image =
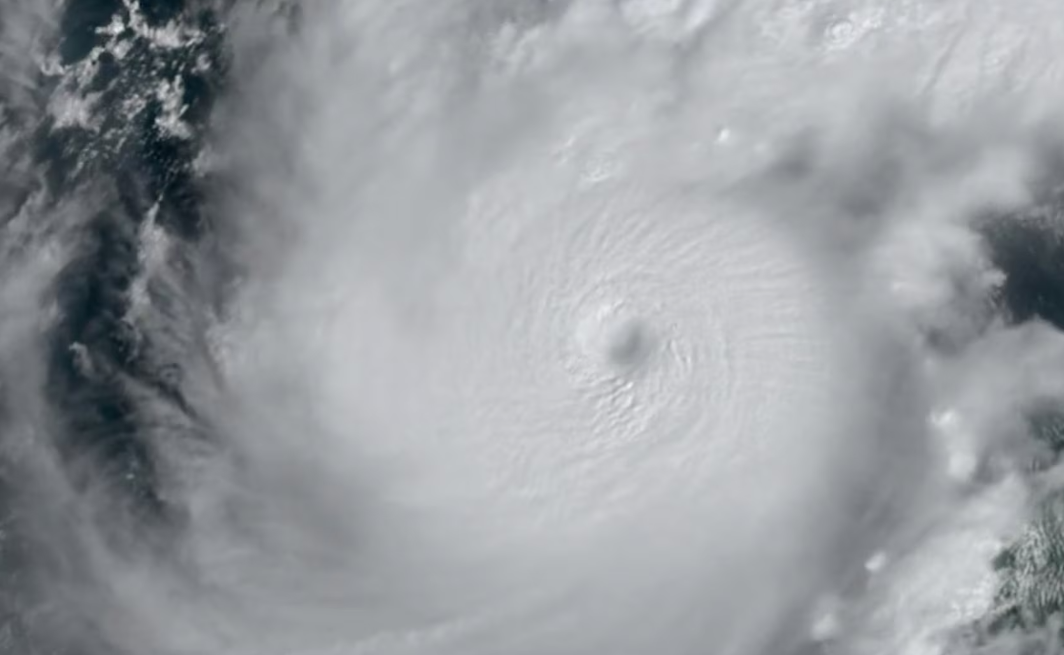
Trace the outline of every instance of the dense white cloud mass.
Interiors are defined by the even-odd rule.
[[[1054,133],[1056,10],[1051,3],[641,0],[338,0],[289,6],[248,2],[221,9],[232,60],[197,170],[212,182],[206,204],[224,221],[198,246],[173,238],[152,213],[136,235],[139,267],[127,319],[181,356],[181,412],[132,379],[121,382],[146,417],[164,500],[182,515],[178,527],[132,528],[113,502],[113,483],[54,452],[36,328],[59,310],[36,301],[75,247],[81,207],[22,209],[55,230],[11,223],[21,248],[5,255],[1,302],[0,351],[9,369],[0,384],[21,401],[7,411],[12,438],[7,457],[37,472],[13,506],[38,507],[31,542],[65,542],[24,562],[49,640],[122,653],[261,655],[939,654],[972,652],[957,635],[994,612],[999,579],[990,562],[1018,536],[1055,471],[1030,471],[1042,451],[1028,432],[1029,413],[1056,403],[1064,391],[1064,339],[1048,324],[1011,322],[997,302],[1006,273],[994,265],[985,228],[1035,204]],[[163,51],[206,40],[207,30],[149,27],[130,0],[131,22],[108,26],[109,41],[82,66],[49,64],[68,77],[55,120],[82,122],[76,77],[128,52],[123,35],[133,34]],[[215,307],[183,281],[210,248],[225,251],[234,275]],[[192,138],[170,83],[154,87],[170,138]],[[100,375],[83,344],[69,344],[86,376]],[[1012,637],[978,646],[1014,652]]]

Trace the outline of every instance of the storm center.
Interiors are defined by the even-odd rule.
[[[625,367],[638,365],[646,359],[651,343],[651,338],[648,328],[640,320],[633,318],[627,318],[607,326],[604,338],[604,353],[608,362],[616,366]]]
[[[640,317],[629,314],[620,306],[608,306],[599,310],[585,320],[578,330],[578,339],[585,355],[612,369],[628,370],[643,365],[651,355],[655,341],[651,327]]]

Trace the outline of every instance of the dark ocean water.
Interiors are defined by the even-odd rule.
[[[179,390],[182,362],[188,355],[154,342],[157,336],[126,319],[130,312],[131,286],[140,273],[139,234],[148,218],[180,245],[177,252],[195,252],[210,235],[212,218],[204,208],[205,181],[197,177],[192,165],[202,145],[212,101],[224,79],[220,29],[210,10],[192,11],[181,2],[154,2],[141,4],[141,13],[150,26],[161,27],[176,19],[205,35],[200,42],[164,49],[130,30],[114,39],[130,48],[120,62],[107,50],[97,58],[97,69],[74,93],[101,93],[96,111],[101,123],[95,131],[78,126],[59,127],[45,119],[34,140],[37,160],[48,172],[49,193],[58,198],[84,187],[103,189],[112,199],[85,225],[81,252],[62,273],[55,289],[63,318],[52,333],[53,353],[48,376],[49,394],[60,416],[67,417],[71,453],[92,453],[102,467],[154,513],[165,510],[153,484],[153,461],[141,440],[135,403],[123,391],[125,378],[136,380],[162,399],[191,412]],[[97,32],[115,20],[129,23],[129,12],[121,2],[71,2],[63,15],[59,54],[66,67],[82,65],[95,49],[109,45]],[[152,306],[172,328],[181,324],[181,296],[205,298],[210,289],[148,288]],[[179,137],[159,127],[164,104],[150,92],[162,82],[180,89],[181,118],[192,130]],[[181,285],[197,286],[196,263],[188,259]],[[88,377],[77,360],[87,352],[96,372]],[[80,344],[84,350],[71,350],[71,344]],[[62,78],[44,84],[64,83]]]
[[[99,94],[91,113],[93,128],[81,124],[59,125],[49,113],[8,114],[6,126],[24,137],[21,151],[44,176],[22,188],[13,182],[3,205],[5,222],[13,219],[32,195],[55,207],[83,198],[94,198],[92,217],[78,226],[75,253],[51,287],[59,319],[47,332],[46,388],[51,433],[75,489],[80,476],[106,477],[124,526],[165,547],[165,532],[181,529],[181,509],[170,504],[161,485],[149,435],[164,431],[166,439],[213,440],[222,438],[202,418],[182,390],[186,369],[207,357],[203,344],[206,316],[224,306],[223,290],[234,273],[224,248],[225,216],[212,209],[211,195],[223,182],[198,173],[196,163],[210,137],[211,107],[228,84],[225,30],[217,10],[198,2],[141,0],[138,13],[149,30],[131,28],[130,6],[120,0],[71,0],[63,10],[59,41],[53,45],[62,68],[41,73],[35,99],[42,106],[58,93],[82,97]],[[1044,320],[1064,330],[1064,241],[1052,227],[1060,222],[1064,204],[1060,194],[1047,194],[1043,205],[1029,210],[1036,219],[985,232],[994,263],[1007,275],[999,301],[1015,323]],[[77,569],[76,545],[39,544],[32,532],[19,532],[19,515],[7,511],[0,555],[5,583],[0,598],[2,652],[95,655],[109,652],[90,626],[68,626],[44,640],[51,627],[48,599],[35,596],[33,576],[19,562],[50,548],[56,566]],[[995,626],[1043,622],[1064,608],[1064,544],[1053,558],[1037,559],[1016,548],[1002,555],[1002,610]],[[144,291],[148,300],[138,309],[131,306],[145,262],[143,233],[148,222],[170,238],[173,276],[152,279]],[[1031,419],[1039,435],[1058,453],[1064,448],[1064,418],[1048,411]],[[9,499],[29,494],[13,462],[0,467],[0,488]],[[198,35],[172,47],[146,36],[150,29],[178,26]],[[175,89],[182,130],[166,128],[170,108],[154,89]],[[1046,505],[1047,531],[1059,525],[1053,499]],[[1034,587],[1017,584],[1018,575],[1035,581]],[[164,421],[157,407],[165,405],[171,410]]]
[[[23,201],[13,203],[3,220],[10,223],[34,201],[40,217],[54,216],[65,203],[85,203],[93,210],[76,228],[73,255],[50,289],[59,318],[46,332],[45,384],[50,434],[75,489],[108,479],[114,510],[128,528],[161,542],[166,529],[180,524],[181,515],[160,492],[149,433],[165,430],[172,439],[211,439],[180,389],[188,362],[203,357],[200,315],[220,287],[211,237],[216,219],[206,210],[207,181],[195,172],[194,163],[204,141],[212,104],[224,81],[223,35],[214,12],[179,1],[142,2],[137,9],[143,24],[134,30],[129,7],[118,0],[74,0],[63,8],[59,41],[53,46],[61,66],[40,73],[32,100],[41,108],[58,95],[96,99],[87,124],[58,124],[54,114],[29,110],[9,113],[6,126],[23,139],[17,150],[39,174],[11,192]],[[55,567],[77,569],[78,544],[39,543],[32,529],[19,530],[21,516],[10,510],[0,548],[5,582],[0,600],[0,651],[7,653],[105,653],[89,625],[56,631],[49,614],[50,600],[36,595],[34,577],[43,550],[49,552]],[[171,240],[174,275],[150,280],[139,310],[134,312],[132,292],[145,267],[142,236],[148,222]],[[13,506],[24,507],[25,496],[33,493],[14,462],[7,462],[0,480]],[[149,30],[178,24],[198,35],[175,46],[151,39]],[[163,126],[167,108],[159,88],[174,89],[183,129],[178,133]],[[182,420],[159,421],[159,406],[169,406]],[[30,559],[36,562],[33,568],[19,564]],[[110,24],[120,28],[103,33]]]

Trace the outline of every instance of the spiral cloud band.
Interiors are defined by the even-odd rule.
[[[1038,3],[1006,11],[997,0],[898,3],[671,0],[370,0],[79,4],[20,0],[0,9],[0,209],[4,217],[0,246],[0,573],[0,651],[67,654],[254,655],[837,655],[1008,652],[1053,639],[1048,618],[1064,604],[1042,552],[1058,488],[1064,344],[1051,302],[1064,280],[1057,268],[1060,150],[1053,79],[1038,62],[1054,39]]]
[[[648,610],[635,599],[669,591],[678,581],[677,562],[730,559],[742,567],[742,549],[790,534],[824,530],[812,513],[839,442],[832,401],[841,395],[841,363],[832,361],[829,320],[802,259],[748,211],[679,195],[652,198],[625,185],[603,184],[546,207],[509,185],[485,194],[466,218],[473,248],[442,277],[428,324],[392,326],[385,334],[363,333],[358,317],[390,315],[388,309],[353,305],[344,338],[371,344],[382,369],[412,356],[410,375],[383,382],[374,365],[362,373],[345,373],[340,392],[350,402],[352,376],[375,388],[372,405],[363,408],[393,458],[414,469],[403,489],[420,488],[414,503],[421,510],[446,516],[442,530],[470,545],[489,538],[493,555],[543,568],[534,582],[518,582],[505,596],[519,596],[522,588],[573,584],[590,605],[602,608],[601,594],[632,594],[631,616],[611,615],[610,621],[645,621]],[[610,584],[574,582],[583,576],[606,576]],[[389,398],[410,402],[410,411],[397,413]],[[706,606],[711,601],[698,592],[689,604]],[[754,565],[761,572],[773,568],[767,556]],[[643,570],[643,561],[658,561],[661,571]],[[707,574],[704,583],[711,589],[723,582]]]

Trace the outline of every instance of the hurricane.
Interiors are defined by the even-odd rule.
[[[1064,130],[1059,68],[1059,6],[979,0],[6,0],[0,11],[0,654],[88,655],[964,655],[1062,652],[1064,596],[1064,223]]]

